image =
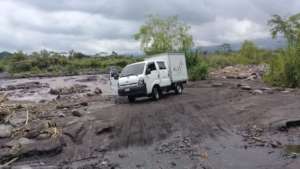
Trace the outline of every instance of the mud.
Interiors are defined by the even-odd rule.
[[[142,98],[131,104],[127,102],[126,98],[120,98],[109,95],[109,90],[95,84],[93,87],[98,87],[106,94],[100,95],[80,95],[76,97],[66,97],[62,99],[50,100],[44,103],[32,102],[22,102],[14,100],[7,101],[2,105],[17,104],[28,105],[14,109],[16,114],[26,111],[26,107],[31,106],[28,124],[23,127],[25,122],[21,120],[21,125],[14,128],[12,136],[7,138],[0,139],[1,150],[12,152],[11,147],[6,146],[9,142],[25,137],[35,143],[40,143],[35,146],[29,142],[28,151],[20,151],[10,156],[9,153],[2,157],[0,152],[0,158],[3,165],[15,157],[19,158],[11,164],[12,168],[24,167],[31,168],[89,168],[152,169],[156,168],[193,169],[251,169],[255,168],[262,169],[298,169],[300,164],[299,152],[300,138],[300,127],[296,125],[287,125],[300,119],[300,94],[298,90],[270,88],[258,80],[234,79],[213,79],[204,81],[192,82],[186,84],[183,95],[167,94],[159,101],[153,101],[147,98]],[[70,81],[86,85],[92,90],[88,83],[95,83],[95,77],[89,78],[84,77],[82,81],[75,77],[63,77],[61,82],[67,88]],[[102,85],[109,82],[103,82],[97,78],[96,82]],[[50,82],[43,79],[42,83],[48,83],[52,87]],[[280,130],[282,126],[286,126],[284,130]],[[58,83],[58,79],[51,79]],[[4,124],[11,124],[7,120]],[[44,145],[44,149],[38,145]],[[44,143],[49,144],[48,148]]]
[[[7,93],[10,100],[21,101],[34,101],[32,102],[49,101],[55,99],[58,94],[74,94],[73,97],[80,97],[88,93],[93,93],[98,90],[100,90],[96,88],[101,88],[101,94],[105,95],[109,95],[112,93],[108,79],[108,75],[80,75],[76,76],[54,77],[31,78],[17,79],[0,79],[0,90],[4,91]],[[59,92],[55,94],[51,93],[51,90],[56,90]]]

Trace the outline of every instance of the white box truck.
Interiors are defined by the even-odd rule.
[[[170,90],[174,90],[176,94],[181,94],[183,90],[183,83],[186,83],[188,79],[188,76],[186,64],[186,60],[184,54],[180,53],[165,53],[156,55],[150,57],[141,62],[130,64],[123,68],[118,80],[118,95],[123,96],[127,96],[130,102],[134,102],[136,97],[140,97],[147,96],[151,97],[155,100],[159,100],[163,92],[169,92]]]

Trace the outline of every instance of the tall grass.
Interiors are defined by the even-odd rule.
[[[284,49],[278,53],[276,57],[274,57],[270,63],[270,69],[268,73],[264,78],[264,80],[268,83],[272,85],[286,87],[292,87],[292,88],[296,87],[300,87],[300,42],[298,42],[296,46],[289,46],[288,48]]]

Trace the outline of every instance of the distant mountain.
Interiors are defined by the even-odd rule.
[[[260,39],[252,40],[259,48],[272,50],[285,47],[286,45],[286,41],[282,38],[274,39],[270,38],[266,38],[264,39]],[[213,53],[219,50],[220,50],[221,44],[220,45],[212,46],[200,46],[200,49],[209,53]],[[234,43],[230,44],[233,51],[237,51],[240,50],[241,46],[242,46],[243,42],[238,42],[240,43]]]
[[[8,57],[12,55],[13,54],[5,51],[4,51],[0,53],[0,59],[6,57]]]

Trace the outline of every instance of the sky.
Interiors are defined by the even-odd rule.
[[[286,17],[300,12],[300,0],[0,0],[0,51],[13,51],[22,50],[26,52],[37,51],[43,49],[58,51],[68,51],[72,50],[79,51],[91,54],[101,52],[108,52],[115,51],[119,53],[134,53],[140,50],[139,42],[134,40],[133,36],[144,22],[147,15],[154,14],[164,17],[177,15],[179,19],[191,26],[190,33],[193,35],[195,46],[203,46],[218,45],[224,43],[237,43],[246,40],[252,40],[270,38],[269,27],[268,29],[267,22],[273,14],[278,14]]]

